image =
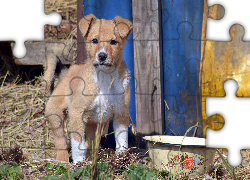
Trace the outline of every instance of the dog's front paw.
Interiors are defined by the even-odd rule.
[[[85,141],[81,142],[81,143],[76,141],[73,137],[71,137],[71,141],[72,155],[73,163],[75,164],[79,161],[81,161],[85,159],[86,157],[87,148],[85,144]]]
[[[73,164],[75,165],[79,162],[85,159],[85,157],[77,156],[78,157],[73,157]]]
[[[125,153],[127,150],[127,148],[123,147],[119,147],[121,148],[116,148],[115,154],[116,152],[117,156],[119,154]]]
[[[83,149],[72,149],[72,155],[73,163],[74,165],[78,163],[77,162],[84,160],[86,157],[87,148]]]

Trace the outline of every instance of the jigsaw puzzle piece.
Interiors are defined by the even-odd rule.
[[[95,96],[99,97],[95,99],[96,110],[95,111],[97,115],[98,113],[98,119],[101,119],[101,117],[105,118],[105,116],[109,116],[107,111],[104,108],[103,110],[104,106],[110,107],[114,102],[115,106],[112,108],[114,108],[116,112],[120,112],[122,109],[123,104],[120,102],[123,102],[123,96],[125,92],[126,84],[134,78],[129,75],[125,76],[123,79],[119,79],[119,76],[118,71],[120,70],[114,69],[114,71],[110,72],[104,72],[101,70],[97,70],[97,78],[94,82],[98,82],[99,87],[97,92],[96,93],[92,91],[92,94],[86,93],[83,90],[83,95],[86,96]],[[109,126],[107,125],[105,129],[106,132],[103,134],[109,134],[107,137],[106,143],[102,145],[106,148],[109,147],[114,147],[119,148],[120,146],[119,144],[115,144],[115,140],[114,127],[117,127],[113,125],[115,123],[114,119],[110,121]],[[134,138],[135,124],[132,120],[131,115],[131,110],[130,112],[129,119],[130,117],[128,132],[128,142],[130,145],[134,143]],[[129,110],[132,109],[132,113],[133,113],[134,109],[133,110],[130,104]],[[86,88],[88,88],[88,85],[86,85]],[[131,95],[135,93],[131,92]]]
[[[196,95],[192,95],[187,91],[185,92],[181,92],[180,98],[173,95],[164,95],[165,109],[165,132],[167,135],[182,136],[184,135],[189,128],[195,125],[196,125],[200,126],[196,129],[194,128],[186,134],[190,137],[203,135],[202,132],[202,122],[196,120],[202,115],[199,111],[197,113],[197,107],[198,105],[193,101],[199,101],[200,97]],[[196,118],[195,120],[192,120],[191,117]],[[200,106],[199,109],[200,111]]]
[[[47,68],[48,64],[52,61],[55,62],[58,58],[63,64],[67,65],[74,64],[76,60],[76,47],[77,43],[71,43],[67,44],[62,42],[48,42],[44,41],[46,42],[26,42],[25,44],[27,51],[25,57],[19,59],[15,59],[15,64],[20,65],[44,65],[44,71],[46,71],[48,67]]]
[[[15,40],[14,55],[19,58],[23,57],[26,53],[26,48],[25,50],[24,42],[28,40],[44,40],[44,24],[59,24],[61,20],[60,19],[60,15],[57,13],[53,13],[49,15],[45,15],[44,10],[44,0],[35,1],[29,0],[22,1],[14,0],[4,1],[4,4],[0,6],[1,17],[9,17],[7,18],[2,18],[2,24],[9,24],[8,28],[1,28],[0,38],[2,42],[3,41]],[[11,16],[10,14],[14,12],[19,16]],[[20,30],[21,26],[24,30]],[[14,22],[11,24],[7,22]],[[36,20],[39,18],[39,21]]]
[[[219,4],[215,4],[215,5],[208,7],[207,5],[206,7],[208,10],[208,18],[210,18],[214,20],[220,20],[224,17],[225,13],[225,10],[223,6]],[[206,2],[208,1],[206,0],[205,0]]]
[[[163,50],[164,84],[164,100],[168,105],[169,109],[165,109],[165,121],[169,126],[164,128],[166,128],[166,132],[170,134],[180,135],[184,135],[186,131],[192,126],[196,125],[197,123],[202,127],[201,111],[200,97],[199,76],[200,68],[201,42],[191,39],[190,36],[193,32],[193,26],[188,22],[183,22],[178,25],[177,31],[180,37],[174,40],[163,40]],[[202,128],[198,128],[198,130],[195,134],[194,129],[190,134],[194,134],[199,137],[203,137],[203,132]],[[168,30],[163,30],[163,34],[168,34]],[[170,126],[171,130],[167,128]]]
[[[54,88],[55,75],[57,75],[59,78],[66,74],[67,68],[67,66],[74,64],[75,64],[76,58],[76,47],[77,43],[70,44],[66,45],[65,43],[55,43],[43,42],[39,42],[37,43],[33,43],[29,46],[27,55],[22,59],[20,59],[16,60],[22,64],[29,64],[33,60],[34,65],[35,64],[43,64],[44,68],[44,80],[46,84],[45,89],[46,94],[50,97],[51,92]],[[35,59],[38,61],[34,61],[36,54],[33,52],[36,52],[36,49],[39,49],[41,53],[38,57],[41,59]]]
[[[182,32],[178,32],[178,28],[179,24],[183,22],[187,22],[191,24],[193,28],[192,29],[192,33],[187,35],[189,35],[191,39],[200,40],[202,39],[201,35],[203,23],[203,15],[205,20],[207,18],[206,9],[207,8],[206,3],[204,0],[193,0],[189,1],[183,0],[174,1],[168,0],[163,0],[162,2],[161,0],[162,13],[161,17],[162,15],[161,21],[162,25],[163,37],[162,36],[163,41],[171,40],[180,38],[180,33],[183,34]],[[164,31],[168,32],[169,33],[164,33]]]
[[[236,97],[250,97],[249,88],[249,77],[250,73],[249,71],[250,55],[249,50],[250,46],[250,42],[246,42],[242,41],[244,34],[244,29],[241,25],[233,25],[230,29],[231,42],[207,41],[202,45],[202,61],[201,78],[202,110],[202,114],[204,121],[204,134],[207,128],[209,128],[218,130],[222,128],[224,124],[224,120],[221,116],[211,117],[206,117],[206,97],[225,97],[225,92],[223,86],[224,82],[230,79],[233,79],[237,81],[239,85],[239,87],[236,93]],[[215,118],[215,121],[213,122],[212,118]],[[222,125],[217,126],[218,123]]]
[[[207,0],[194,0],[188,1],[182,0],[176,1],[166,0],[161,1],[162,9],[161,21],[163,29],[165,29],[169,32],[163,36],[163,40],[167,40],[178,39],[179,37],[177,30],[178,25],[182,22],[189,22],[193,27],[192,35],[190,33],[190,38],[194,40],[198,40],[199,41],[207,39],[207,34],[210,33],[210,26],[208,26],[209,30],[207,30],[207,23],[212,21],[207,18],[215,20],[219,20],[223,18],[225,11],[224,7],[218,4],[209,7]],[[216,27],[212,31],[218,32]],[[202,32],[202,35],[199,33]]]
[[[206,147],[228,148],[228,160],[229,164],[235,167],[240,165],[242,161],[242,156],[241,158],[240,150],[245,149],[249,149],[250,145],[247,145],[246,141],[242,140],[242,137],[249,137],[249,126],[246,126],[247,119],[249,115],[249,110],[250,103],[249,99],[245,98],[238,98],[235,96],[238,88],[238,83],[234,80],[229,80],[224,83],[224,88],[226,91],[226,98],[214,98],[208,97],[206,101],[208,107],[207,110],[207,116],[211,115],[218,112],[222,114],[226,118],[226,122],[223,128],[219,131],[214,131],[207,129],[207,136]],[[233,133],[240,128],[241,134]],[[232,106],[228,106],[229,103]]]
[[[160,48],[157,44],[157,40],[156,42],[146,41],[134,41],[134,43],[135,48],[134,50],[136,59],[141,59],[141,61],[136,61],[134,67],[136,69],[135,73],[135,77],[132,77],[134,82],[135,82],[135,94],[138,95],[148,95],[150,99],[150,97],[155,86],[158,90],[153,94],[156,95],[161,95],[160,71],[160,64],[161,64],[159,60],[160,59],[158,50]],[[146,87],[145,84],[149,84]]]
[[[149,44],[150,41],[154,42],[158,42],[159,40],[159,26],[158,7],[158,1],[154,0],[146,0],[144,4],[139,1],[133,1],[133,7],[137,9],[133,11],[133,41],[135,42],[139,41],[140,42],[146,41],[141,46]],[[153,44],[152,47],[154,47]],[[150,47],[151,46],[147,47],[150,48]]]
[[[136,75],[138,79],[139,80],[135,79],[135,86],[136,90],[135,94],[136,102],[140,102],[141,103],[136,103],[136,107],[137,115],[136,119],[137,127],[137,133],[141,136],[148,131],[155,132],[153,133],[158,134],[162,133],[163,129],[162,124],[161,108],[162,104],[161,99],[162,96],[161,91],[161,80],[156,77],[157,74],[157,70],[155,70],[152,66],[151,69],[154,73],[149,72],[149,75],[152,75],[150,78],[150,76],[146,76],[142,74],[136,74]],[[145,83],[151,84],[149,86],[145,86]],[[142,147],[140,148],[143,148],[143,142],[140,142]],[[155,77],[154,80],[152,76],[155,76]]]

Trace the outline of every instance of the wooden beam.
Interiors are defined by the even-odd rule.
[[[51,53],[58,57],[64,65],[65,64],[71,64],[75,63],[74,53],[73,48],[72,46],[76,45],[76,42],[70,45],[67,45],[63,43],[37,42],[32,42],[30,43],[25,43],[25,46],[27,50],[25,57],[19,59],[15,59],[15,64],[20,65],[44,65],[46,60],[46,54]]]
[[[163,126],[161,114],[161,93],[160,70],[160,64],[159,41],[159,29],[158,6],[158,0],[147,0],[143,1],[139,0],[133,0],[133,27],[134,49],[134,69],[135,79],[136,116],[137,129],[138,133],[142,135],[159,134],[163,133]]]

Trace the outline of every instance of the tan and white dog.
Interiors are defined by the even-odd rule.
[[[47,103],[45,113],[49,123],[50,128],[53,134],[57,155],[56,159],[62,161],[68,162],[68,157],[67,146],[64,129],[64,120],[68,115],[69,119],[69,129],[71,136],[71,143],[73,162],[77,163],[85,158],[87,149],[90,148],[95,136],[96,128],[102,116],[102,123],[108,124],[109,120],[113,119],[113,125],[115,133],[116,147],[116,152],[124,152],[128,147],[128,140],[129,108],[130,98],[129,75],[123,57],[123,52],[124,46],[128,37],[132,31],[132,23],[128,20],[118,16],[111,20],[98,19],[91,14],[80,20],[79,27],[85,40],[88,54],[88,58],[85,64],[78,64],[71,65],[51,95]],[[50,93],[53,86],[53,78],[57,61],[52,55],[47,58],[47,62],[48,66],[45,72],[45,81],[47,81],[47,93]],[[91,144],[89,148],[86,138],[86,132]]]

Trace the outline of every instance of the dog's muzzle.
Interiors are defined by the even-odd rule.
[[[99,52],[101,53],[98,53],[97,58],[98,62],[97,62],[93,65],[96,67],[104,68],[109,67],[111,67],[111,65],[108,60],[108,56],[107,53],[103,52]]]
[[[107,53],[101,52],[98,54],[98,60],[101,62],[105,61],[107,58]]]

